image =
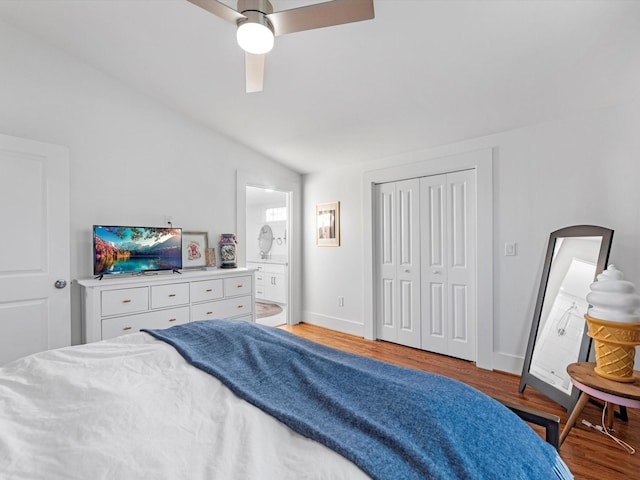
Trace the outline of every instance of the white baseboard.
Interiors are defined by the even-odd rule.
[[[307,311],[304,311],[302,316],[303,322],[319,326],[333,330],[362,337],[364,336],[364,326],[363,324],[340,318],[324,315]]]
[[[493,370],[497,370],[518,375],[521,375],[524,362],[524,358],[519,356],[498,352],[493,352]]]
[[[304,311],[302,317],[304,322],[337,331],[362,337],[364,337],[364,325],[359,323],[348,320],[307,311]],[[499,352],[494,352],[492,357],[493,363],[493,370],[496,370],[514,374],[521,375],[524,362],[523,357]]]

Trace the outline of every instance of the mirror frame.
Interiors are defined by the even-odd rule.
[[[553,232],[550,235],[536,303],[519,387],[519,391],[523,392],[526,386],[529,385],[566,408],[569,413],[573,410],[578,399],[580,392],[576,387],[572,385],[571,394],[567,394],[541,379],[530,372],[531,362],[538,334],[545,297],[556,241],[561,238],[582,237],[602,237],[594,278],[606,268],[609,257],[613,235],[614,231],[604,227],[588,225],[577,225],[563,228]],[[578,356],[574,362],[588,361],[591,344],[591,338],[587,335],[586,320]]]

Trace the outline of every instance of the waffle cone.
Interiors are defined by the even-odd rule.
[[[596,362],[595,373],[605,378],[616,381],[630,383],[634,381],[633,375],[636,346],[640,344],[640,322],[628,323],[615,322],[594,318],[585,313],[585,318],[588,325],[588,335],[595,340],[594,348],[596,355]]]

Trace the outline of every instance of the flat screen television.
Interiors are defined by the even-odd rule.
[[[94,275],[99,276],[108,274],[139,273],[164,270],[178,270],[182,268],[182,232],[180,228],[139,227],[127,226],[109,226],[93,225],[93,265]]]

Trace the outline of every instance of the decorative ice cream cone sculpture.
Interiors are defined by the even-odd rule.
[[[597,281],[590,285],[591,292],[585,297],[591,306],[585,316],[588,326],[588,335],[594,339],[595,344],[596,362],[595,373],[605,378],[616,381],[630,383],[634,381],[633,375],[636,346],[640,344],[640,296],[636,294],[635,286],[631,282],[623,280],[623,274],[612,265],[597,277]]]

